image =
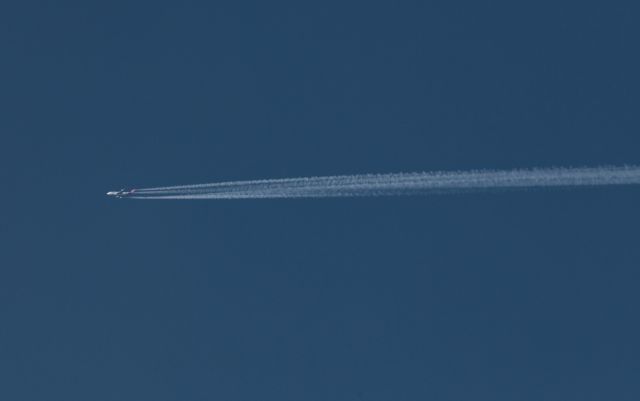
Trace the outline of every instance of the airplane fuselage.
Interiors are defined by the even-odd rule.
[[[136,190],[125,191],[127,190],[122,189],[118,191],[111,191],[107,192],[108,197],[109,196],[113,196],[119,198],[125,197],[130,195]]]

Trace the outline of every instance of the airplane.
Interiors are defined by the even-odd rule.
[[[134,189],[127,191],[124,188],[118,191],[113,191],[107,192],[107,195],[110,196],[114,196],[118,198],[122,198],[133,194],[135,191],[135,189]]]

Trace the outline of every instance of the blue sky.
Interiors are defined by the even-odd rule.
[[[0,400],[390,400],[639,399],[639,271],[637,187],[405,198],[181,202],[139,202],[106,198],[106,190],[227,180],[339,174],[467,169],[638,164],[639,8],[632,3],[572,2],[316,2],[78,2],[10,1],[0,4],[1,143],[3,191],[0,230]]]

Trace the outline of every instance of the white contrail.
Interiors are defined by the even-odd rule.
[[[621,167],[567,168],[493,171],[485,170],[474,171],[407,173],[368,175],[352,175],[242,181],[137,189],[126,197],[138,199],[248,199],[271,198],[310,198],[430,194],[495,190],[547,188],[552,187],[574,187],[640,184],[640,166]]]

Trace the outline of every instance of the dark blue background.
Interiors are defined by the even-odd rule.
[[[407,198],[165,202],[115,200],[103,194],[112,189],[244,179],[358,173],[639,163],[639,11],[634,2],[339,2],[54,2],[4,1],[0,6],[0,151],[2,187],[0,225],[0,399],[5,400],[570,400],[640,400],[640,305],[639,188],[624,188]]]

